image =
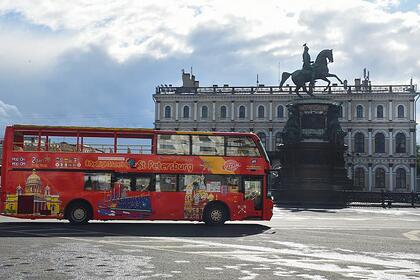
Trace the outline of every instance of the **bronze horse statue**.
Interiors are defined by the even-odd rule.
[[[327,77],[335,77],[342,85],[343,83],[340,78],[336,75],[329,72],[328,65],[327,67],[328,62],[333,62],[333,54],[332,49],[325,49],[320,52],[317,57],[315,61],[311,66],[311,70],[297,70],[292,73],[284,72],[282,74],[282,79],[280,85],[280,90],[283,85],[287,79],[291,76],[292,80],[296,87],[295,92],[299,97],[303,97],[299,93],[299,89],[302,88],[305,92],[311,96],[313,96],[313,89],[315,82],[315,80],[320,79],[328,82],[328,84],[323,91],[327,90],[331,82]],[[309,82],[309,91],[307,88],[305,83]]]

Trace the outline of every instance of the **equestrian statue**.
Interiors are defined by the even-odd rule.
[[[309,48],[306,43],[302,46],[304,47],[303,58],[303,65],[301,70],[297,70],[292,73],[284,72],[282,74],[282,79],[280,83],[280,90],[283,85],[287,79],[291,76],[292,80],[296,87],[295,92],[299,97],[303,97],[299,93],[299,89],[302,88],[305,92],[311,96],[313,96],[313,90],[316,80],[320,79],[324,81],[328,82],[328,84],[323,91],[327,90],[331,82],[327,77],[334,77],[342,84],[343,84],[342,80],[338,76],[334,74],[330,73],[327,65],[329,62],[333,63],[333,54],[332,49],[326,49],[321,51],[316,58],[315,62],[311,61],[309,53]],[[305,83],[309,82],[309,91],[307,88]]]

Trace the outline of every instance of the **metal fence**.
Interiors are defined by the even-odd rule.
[[[416,205],[420,205],[420,192],[403,193],[382,191],[380,192],[374,192],[352,191],[344,191],[344,198],[347,203],[380,203],[382,207],[392,207],[392,203],[408,204],[415,208]]]

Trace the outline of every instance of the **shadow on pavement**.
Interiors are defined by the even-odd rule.
[[[120,223],[114,222],[110,223],[102,222],[94,222],[84,225],[72,225],[67,223],[57,222],[6,222],[0,224],[0,237],[95,237],[118,236],[161,237],[240,237],[254,235],[264,233],[271,234],[270,227],[257,224],[226,224],[222,226],[208,226],[204,224],[178,223],[149,223],[145,222],[137,223]]]

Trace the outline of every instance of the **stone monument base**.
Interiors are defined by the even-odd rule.
[[[342,191],[351,187],[351,182],[347,177],[344,161],[344,154],[347,148],[344,144],[344,134],[338,121],[338,104],[325,98],[302,98],[288,105],[289,115],[283,134],[284,144],[280,145],[278,153],[281,164],[280,180],[275,187],[278,196],[278,201],[285,202],[294,202],[308,204],[343,204]]]

